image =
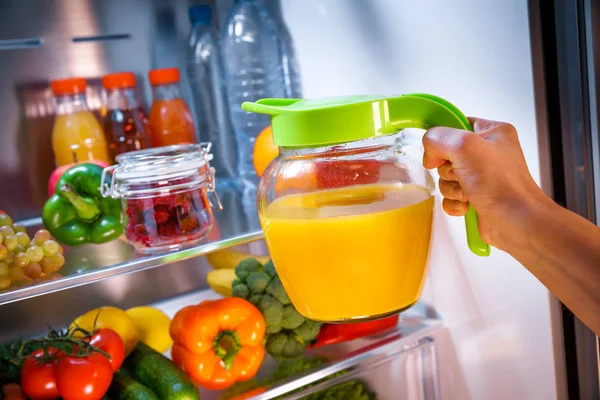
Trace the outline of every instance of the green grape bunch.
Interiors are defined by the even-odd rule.
[[[42,229],[37,231],[32,239],[27,232],[25,226],[14,222],[8,214],[0,214],[0,291],[9,288],[11,284],[27,279],[38,279],[56,272],[64,265],[63,248],[55,241],[47,230]]]

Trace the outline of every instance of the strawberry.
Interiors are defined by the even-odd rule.
[[[169,219],[170,218],[170,214],[168,208],[164,205],[156,205],[154,209],[154,218],[156,222],[156,224],[162,224],[166,223]]]

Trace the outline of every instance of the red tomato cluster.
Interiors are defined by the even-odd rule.
[[[98,329],[89,340],[90,344],[108,354],[110,359],[101,353],[91,351],[84,355],[78,355],[75,348],[74,354],[68,354],[54,347],[48,349],[49,360],[44,360],[44,349],[35,350],[24,362],[21,372],[21,386],[25,394],[32,400],[52,400],[61,398],[65,400],[100,400],[105,394],[111,384],[113,372],[119,369],[124,359],[124,343],[117,333],[110,329]]]

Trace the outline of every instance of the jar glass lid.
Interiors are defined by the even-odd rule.
[[[143,183],[151,184],[157,182],[163,183],[169,180],[183,178],[196,175],[199,181],[206,181],[212,186],[214,175],[214,169],[210,168],[209,162],[214,157],[210,153],[211,143],[201,143],[199,144],[191,144],[175,145],[134,151],[121,154],[116,157],[117,164],[107,168],[103,171],[102,182],[102,192],[103,196],[119,197],[128,186]],[[106,176],[112,172],[112,178]]]

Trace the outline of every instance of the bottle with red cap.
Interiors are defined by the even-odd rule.
[[[85,93],[88,86],[84,78],[70,78],[51,81],[51,86],[55,99],[56,118],[54,124],[52,134],[52,145],[57,166],[62,166],[84,161],[98,161],[109,162],[105,138],[100,124],[87,105]]]
[[[178,68],[167,68],[163,69],[157,69],[149,71],[149,80],[153,87],[153,102],[150,113],[149,120],[149,124],[151,132],[151,143],[153,147],[187,143],[196,143],[196,129],[191,112],[181,94],[179,86],[180,73]]]
[[[107,112],[103,120],[103,125],[105,137],[108,144],[109,157],[112,164],[116,162],[115,157],[122,153],[143,149],[150,147],[150,133],[147,118],[137,100],[135,92],[136,80],[135,75],[131,72],[120,72],[106,75],[101,80],[107,96]]]

